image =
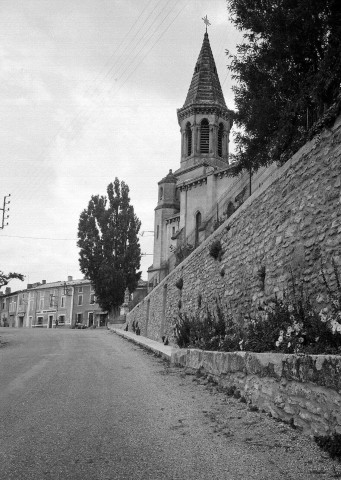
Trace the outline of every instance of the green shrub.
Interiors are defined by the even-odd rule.
[[[212,309],[206,307],[203,311],[197,310],[192,316],[185,312],[180,312],[177,317],[174,328],[174,337],[179,347],[183,348],[188,347],[193,348],[197,348],[205,350],[215,350],[224,351],[239,350],[239,343],[241,339],[240,331],[233,321],[232,317],[224,306],[223,306],[217,298]]]
[[[220,240],[216,240],[212,242],[209,247],[209,254],[216,260],[218,259],[220,262],[223,253],[222,248],[222,246]]]

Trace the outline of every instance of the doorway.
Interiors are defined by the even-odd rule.
[[[106,326],[107,316],[107,314],[100,314],[99,317],[99,326],[102,327]]]

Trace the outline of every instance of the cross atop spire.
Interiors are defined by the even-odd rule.
[[[210,26],[211,24],[208,19],[207,16],[207,14],[204,18],[203,16],[202,19],[204,22],[206,26],[206,34],[207,32],[207,26]]]

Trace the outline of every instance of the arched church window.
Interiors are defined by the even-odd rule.
[[[220,122],[218,129],[218,156],[222,157],[223,155],[223,143],[224,125],[221,123]]]
[[[199,242],[199,230],[201,226],[201,213],[199,212],[197,212],[195,219],[195,246],[198,246]]]
[[[225,213],[226,218],[228,218],[233,214],[235,210],[235,206],[234,206],[233,202],[230,201],[228,204],[224,213]]]
[[[207,119],[203,119],[201,122],[200,129],[200,153],[209,153],[209,123]]]
[[[187,145],[186,143],[187,151],[187,156],[190,156],[192,152],[192,132],[190,123],[188,122],[186,125],[186,139]]]
[[[160,187],[159,194],[159,200],[162,200],[163,198],[163,187]]]

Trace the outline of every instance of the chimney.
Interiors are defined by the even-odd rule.
[[[27,289],[31,289],[33,285],[34,284],[27,284]]]
[[[45,285],[46,284],[46,280],[42,280],[42,285]]]
[[[6,295],[11,293],[11,288],[10,287],[6,287],[5,292]]]
[[[73,279],[73,277],[72,276],[68,276],[67,279],[67,281],[72,281]]]

